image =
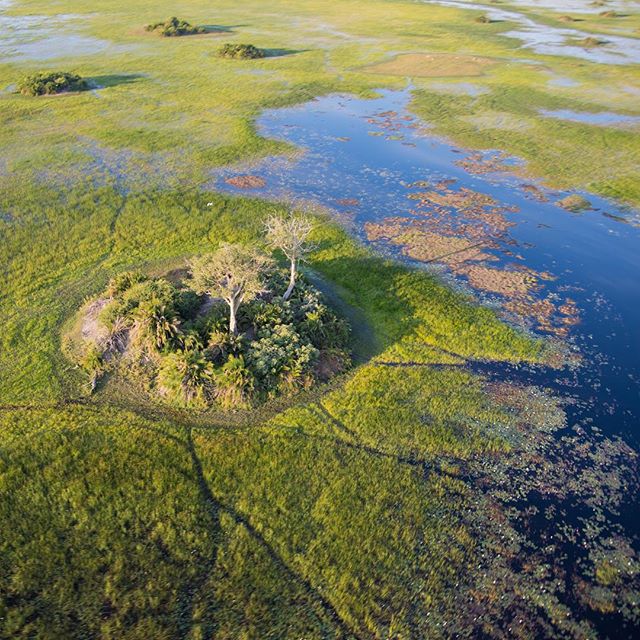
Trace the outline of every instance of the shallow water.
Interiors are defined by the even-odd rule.
[[[550,86],[553,86],[567,88],[575,87],[580,85],[580,83],[570,78],[555,76],[546,83]]]
[[[540,110],[541,115],[548,117],[602,126],[610,126],[636,124],[640,123],[640,116],[635,116],[620,114],[612,112],[583,112],[568,110]]]
[[[129,50],[130,46],[114,45],[109,41],[77,33],[76,29],[82,16],[70,14],[57,14],[53,16],[33,15],[11,15],[9,11],[14,3],[10,0],[0,0],[0,60],[10,61],[49,60],[66,57],[75,57],[102,53],[109,49],[112,54]]]
[[[593,0],[561,0],[561,3],[556,0],[509,0],[509,4],[526,8],[551,10],[562,14],[563,13],[571,12],[589,14],[589,13],[598,14],[606,10],[615,10],[623,13],[637,8],[637,4],[636,0],[607,0],[606,6],[598,6],[594,5]]]
[[[528,48],[540,54],[576,57],[593,62],[608,64],[640,64],[640,40],[623,36],[602,35],[603,44],[595,47],[584,47],[577,42],[595,34],[571,28],[561,28],[539,23],[523,13],[499,8],[495,6],[461,0],[421,0],[424,2],[464,9],[483,11],[491,20],[517,23],[519,28],[503,33],[502,35],[520,40],[523,48]],[[607,3],[607,7],[599,7],[599,11],[614,8]],[[568,11],[569,7],[561,9],[564,12]]]
[[[458,95],[478,96],[488,93],[489,89],[480,85],[467,82],[432,82],[428,87],[434,91],[451,94]]]
[[[604,199],[586,193],[591,209],[575,214],[554,204],[567,193],[550,192],[508,173],[473,175],[460,166],[466,155],[444,140],[428,135],[428,129],[407,113],[409,91],[384,91],[379,99],[364,100],[343,96],[329,96],[298,107],[268,111],[257,121],[261,135],[286,140],[306,150],[301,157],[291,160],[274,158],[245,170],[229,169],[215,174],[216,188],[236,193],[249,193],[224,182],[231,177],[249,173],[265,180],[265,186],[248,191],[262,197],[316,202],[329,208],[367,243],[366,223],[379,223],[389,217],[415,218],[412,182],[455,180],[450,189],[467,189],[490,196],[509,212],[504,214],[511,224],[501,250],[492,252],[492,266],[525,269],[551,274],[556,279],[543,281],[532,295],[560,302],[570,296],[579,309],[580,323],[570,328],[570,341],[581,350],[587,364],[561,384],[590,405],[587,418],[609,433],[623,434],[637,442],[640,413],[640,288],[637,281],[640,270],[640,229],[636,227],[637,212],[627,211]],[[375,247],[405,259],[399,246],[379,241]],[[482,299],[498,305],[501,297],[481,292]],[[380,114],[395,113],[392,129]],[[426,268],[443,272],[436,262]],[[467,287],[464,277],[456,280]]]

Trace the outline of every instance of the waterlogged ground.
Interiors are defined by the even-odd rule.
[[[638,345],[638,214],[586,193],[553,192],[527,176],[523,163],[498,153],[470,153],[432,135],[436,127],[473,144],[515,149],[557,184],[588,184],[636,203],[633,133],[637,130],[637,22],[633,3],[529,0],[508,3],[342,1],[181,3],[180,17],[224,28],[224,37],[284,52],[259,61],[219,61],[212,38],[160,39],[141,33],[142,24],[176,12],[169,3],[141,8],[116,0],[99,7],[87,0],[59,4],[0,0],[0,63],[6,71],[0,162],[0,254],[7,273],[0,297],[0,434],[0,564],[0,637],[32,637],[382,638],[635,638],[640,627],[637,503]],[[267,105],[295,103],[301,107],[266,112],[258,121],[259,134],[301,146],[302,153],[216,173],[208,186],[235,195],[291,200],[311,208],[321,205],[376,251],[442,277],[536,334],[549,337],[574,364],[560,368],[506,362],[560,361],[477,306],[468,307],[438,281],[365,253],[332,225],[318,224],[318,249],[309,266],[332,301],[354,321],[359,366],[333,389],[261,412],[195,415],[148,403],[115,379],[88,397],[86,375],[70,366],[62,352],[66,324],[117,270],[183,261],[221,241],[262,242],[262,218],[282,206],[201,190],[210,167],[281,151],[285,145],[255,136],[253,117]],[[12,93],[20,76],[52,66],[76,69],[96,87],[91,93],[32,100]],[[384,92],[374,101],[346,96],[380,86],[402,87],[409,75],[418,92],[411,110],[408,91]],[[578,43],[587,36],[607,41],[594,47]],[[307,102],[314,95],[340,91],[344,94]],[[602,18],[605,9],[626,15]],[[475,22],[484,13],[495,22]]]
[[[508,3],[530,11],[522,12],[502,8],[491,3],[473,2],[465,0],[422,0],[427,3],[478,11],[492,22],[513,24],[515,28],[506,31],[501,35],[521,41],[521,49],[534,51],[540,54],[560,56],[569,56],[603,64],[637,64],[640,60],[640,42],[637,38],[633,26],[625,28],[624,18],[628,17],[627,9],[637,12],[637,3],[607,1],[600,4],[588,1],[555,3],[545,2],[539,3],[534,0],[521,0],[520,2]],[[580,28],[582,14],[599,14],[607,11],[615,12],[608,19],[615,22],[614,29],[598,29],[586,31]],[[531,14],[531,9],[536,10],[544,9],[556,13],[555,18],[560,17],[563,23],[569,23],[567,27],[550,24],[548,20],[540,19],[539,15]],[[595,41],[586,40],[595,36]],[[616,34],[616,30],[626,35]],[[566,15],[571,12],[575,17]]]
[[[38,60],[53,61],[59,58],[71,57],[110,52],[111,54],[120,53],[132,49],[125,46],[116,47],[109,41],[87,35],[80,32],[86,17],[72,14],[57,14],[53,16],[35,15],[11,15],[10,10],[17,4],[11,0],[0,0],[0,58],[1,62],[32,61]]]

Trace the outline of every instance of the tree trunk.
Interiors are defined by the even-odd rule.
[[[237,335],[237,327],[236,312],[239,304],[235,298],[229,303],[230,310],[229,325],[229,331],[231,335]]]
[[[291,295],[293,290],[295,286],[296,278],[296,261],[291,259],[290,278],[289,285],[283,296],[283,301],[287,301]]]

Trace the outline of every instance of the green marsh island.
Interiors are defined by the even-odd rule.
[[[0,0],[0,638],[31,640],[236,640],[627,639],[640,634],[640,474],[640,10],[627,0],[536,1],[368,0],[167,2]]]

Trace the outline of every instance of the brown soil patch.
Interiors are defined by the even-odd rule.
[[[263,188],[266,184],[265,180],[259,176],[251,175],[243,175],[241,176],[236,176],[225,179],[225,183],[241,189],[254,189]]]
[[[82,339],[100,346],[104,345],[108,337],[108,331],[99,321],[99,315],[103,308],[108,304],[110,300],[106,298],[102,298],[95,301],[88,306],[81,325],[81,335]]]
[[[409,54],[401,54],[390,60],[365,67],[363,71],[376,74],[422,77],[478,76],[483,74],[486,68],[496,64],[496,61],[486,57],[453,54],[437,53],[432,54],[413,53]]]

